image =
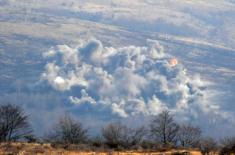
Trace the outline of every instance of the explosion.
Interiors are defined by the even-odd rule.
[[[51,61],[45,66],[45,70],[42,76],[42,80],[47,82],[56,90],[64,92],[70,102],[77,106],[89,105],[96,110],[101,108],[96,107],[105,107],[113,114],[123,117],[139,114],[150,115],[155,115],[159,113],[163,110],[170,110],[175,112],[182,116],[193,114],[195,117],[203,111],[206,113],[218,113],[218,106],[205,101],[207,96],[206,85],[199,77],[185,74],[185,69],[182,64],[177,66],[179,60],[164,52],[164,48],[157,41],[147,40],[147,46],[140,47],[132,46],[118,48],[110,47],[104,47],[99,40],[94,39],[87,42],[81,42],[76,48],[72,48],[66,45],[61,45],[51,49],[51,50],[43,55]]]
[[[171,58],[169,62],[170,66],[172,66],[173,67],[177,65],[178,64],[178,60],[176,58],[172,58],[172,60]]]

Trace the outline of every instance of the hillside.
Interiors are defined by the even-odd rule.
[[[31,124],[35,130],[35,134],[41,136],[43,132],[50,128],[60,114],[68,113],[79,119],[95,133],[104,123],[118,120],[135,125],[148,122],[143,120],[147,120],[158,113],[162,107],[166,107],[175,112],[179,121],[183,121],[198,125],[206,134],[220,138],[232,134],[234,130],[235,105],[233,104],[235,99],[235,53],[234,49],[235,37],[234,29],[235,25],[235,3],[230,0],[211,0],[205,1],[181,0],[171,1],[135,0],[131,3],[124,0],[101,0],[97,1],[69,0],[50,0],[46,1],[38,0],[31,1],[27,0],[18,1],[14,0],[1,0],[0,6],[0,103],[10,102],[22,106],[31,117]],[[61,53],[66,53],[66,49],[74,51],[83,44],[88,44],[90,39],[98,41],[103,48],[102,52],[108,51],[107,55],[115,51],[116,62],[109,58],[110,63],[106,63],[114,66],[98,66],[84,60],[80,62],[86,67],[79,67],[79,60],[74,66],[65,68],[67,64],[61,64],[63,59],[57,59],[60,53],[50,59],[45,59],[43,55],[49,51],[56,51],[58,45],[63,45],[64,49]],[[135,54],[149,47],[148,41],[159,42],[160,48],[156,47],[156,51],[163,49],[164,53],[171,56],[163,59],[166,64],[171,58],[177,59],[181,73],[177,78],[172,76],[178,69],[164,68],[164,62],[155,63],[153,58],[147,59],[145,65],[141,64],[142,68],[130,68],[148,56],[148,52],[139,55],[139,59],[127,61],[131,50]],[[61,68],[59,76],[49,81],[49,75],[45,81],[42,77],[46,70],[46,66],[55,62]],[[127,74],[123,77],[124,72],[112,72],[112,69],[117,69],[126,65],[132,74]],[[78,72],[79,68],[85,72],[87,68],[92,68],[89,74],[81,78],[82,72]],[[159,72],[159,74],[142,74],[149,70],[150,65],[153,72]],[[59,83],[65,82],[69,86],[58,89]],[[79,85],[83,81],[94,87],[90,88]],[[75,76],[68,75],[69,71],[80,74]],[[99,79],[89,81],[90,75]],[[148,84],[150,80],[155,80],[154,84]],[[133,79],[128,81],[128,76]],[[106,72],[113,77],[107,76]],[[116,86],[111,86],[112,82]],[[191,85],[196,86],[191,89]],[[98,83],[103,80],[102,84]]]

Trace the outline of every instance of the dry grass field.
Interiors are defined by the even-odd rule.
[[[60,148],[56,149],[50,146],[52,145],[48,144],[39,144],[19,143],[13,143],[11,144],[4,143],[0,144],[0,155],[169,155],[180,152],[187,152],[184,150],[173,150],[165,152],[139,152],[135,151],[121,152],[104,152],[80,151],[78,150],[74,151],[70,151]],[[191,155],[200,155],[202,154],[198,151],[189,151]]]

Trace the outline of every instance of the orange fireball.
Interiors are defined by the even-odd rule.
[[[178,60],[176,58],[172,58],[169,62],[170,66],[172,66],[172,67],[177,65],[178,64]]]

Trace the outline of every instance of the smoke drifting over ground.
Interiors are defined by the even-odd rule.
[[[140,114],[147,115],[155,115],[166,109],[171,111],[181,119],[186,120],[193,118],[197,119],[201,115],[226,118],[230,116],[226,113],[221,111],[219,105],[213,102],[210,102],[210,98],[213,98],[213,93],[207,89],[208,83],[202,80],[197,76],[188,75],[186,70],[178,59],[166,53],[163,47],[157,41],[147,40],[146,46],[142,47],[131,46],[118,48],[108,47],[104,47],[100,40],[92,39],[86,42],[81,41],[77,47],[73,48],[66,45],[62,45],[55,47],[44,53],[44,57],[48,60],[45,70],[41,78],[48,83],[55,89],[62,92],[74,92],[68,95],[68,100],[75,105],[87,104],[98,107],[106,107],[115,115],[122,117],[126,117]]]

